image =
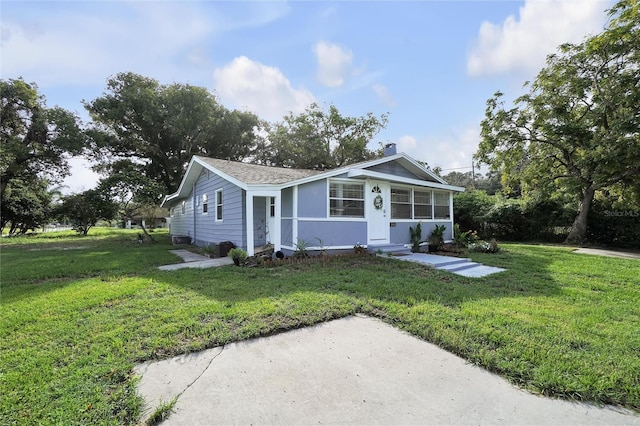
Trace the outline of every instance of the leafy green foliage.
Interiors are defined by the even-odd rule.
[[[86,137],[79,127],[77,116],[59,107],[47,108],[43,97],[39,95],[35,84],[29,84],[21,79],[11,79],[9,80],[0,80],[0,96],[1,100],[0,121],[0,203],[4,204],[5,191],[9,183],[15,179],[22,179],[23,182],[32,181],[37,177],[44,178],[54,182],[68,174],[67,154],[75,155],[81,153],[85,146]]]
[[[637,188],[640,177],[640,116],[638,109],[640,102],[639,68],[640,64],[640,13],[637,0],[621,0],[610,11],[611,20],[605,30],[579,44],[565,44],[560,46],[558,54],[548,56],[546,68],[542,69],[531,85],[528,93],[516,99],[514,109],[505,109],[500,91],[487,101],[486,118],[482,121],[481,142],[475,158],[503,172],[503,181],[520,183],[524,194],[538,192],[543,197],[558,191],[574,195],[578,205],[578,211],[567,239],[571,243],[585,240],[589,210],[596,191],[619,184],[629,188]]]
[[[418,222],[415,227],[409,227],[410,237],[410,241],[412,245],[411,251],[417,254],[420,250],[420,245],[422,242],[422,233],[421,224],[422,223]]]
[[[129,183],[135,174],[140,185],[145,188],[146,197],[158,201],[162,195],[174,192],[178,187],[186,166],[194,154],[241,161],[249,155],[256,144],[256,131],[260,124],[258,118],[252,113],[228,110],[205,88],[182,84],[161,85],[158,81],[132,73],[121,73],[107,80],[107,93],[84,105],[95,123],[91,133],[97,158],[101,163],[100,170],[108,176],[112,182],[120,178]]]
[[[248,256],[246,251],[241,248],[239,248],[235,247],[230,249],[228,253],[228,257],[234,258],[234,262],[238,262],[239,266],[243,265],[246,261]]]
[[[99,220],[110,220],[114,219],[117,213],[117,204],[110,199],[103,193],[97,190],[88,190],[82,193],[70,195],[63,198],[62,203],[56,210],[56,213],[59,217],[68,219],[72,224],[75,231],[83,235],[87,235],[89,229],[96,225]]]
[[[333,104],[327,113],[315,102],[299,115],[290,114],[284,117],[284,121],[271,126],[267,139],[256,152],[256,160],[261,163],[281,167],[323,170],[335,168],[374,158],[382,154],[369,150],[366,146],[380,130],[387,126],[387,114],[377,117],[370,113],[362,117],[354,117],[342,116]]]
[[[45,225],[52,218],[52,193],[48,191],[49,182],[45,179],[37,178],[26,180],[22,178],[15,178],[7,185],[2,205],[2,214],[0,224],[0,230],[4,230],[7,225],[10,224],[9,235],[23,234],[30,230],[34,230]]]
[[[440,250],[444,244],[444,233],[446,230],[446,225],[435,225],[435,226],[430,235],[428,240],[430,245],[436,245]]]

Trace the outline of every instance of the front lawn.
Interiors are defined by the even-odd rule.
[[[159,271],[155,266],[180,261],[170,253],[167,233],[156,233],[158,244],[137,244],[135,232],[94,230],[84,239],[61,233],[1,241],[0,378],[0,424],[49,423],[72,424],[134,423],[139,419],[142,401],[135,395],[135,378],[131,374],[134,363],[162,358],[358,313],[375,316],[502,375],[519,385],[544,394],[594,402],[611,403],[640,411],[640,261],[573,254],[570,249],[511,244],[503,246],[509,251],[494,255],[472,254],[473,260],[509,269],[503,273],[479,279],[466,278],[410,263],[375,257],[340,257],[323,264],[288,265],[270,269],[226,267],[200,270]]]

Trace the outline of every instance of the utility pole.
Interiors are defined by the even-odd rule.
[[[476,189],[475,182],[475,170],[473,160],[472,163],[472,185],[474,189]]]

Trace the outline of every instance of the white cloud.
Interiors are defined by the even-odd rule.
[[[96,10],[91,14],[66,10],[53,12],[51,16],[42,15],[24,19],[2,18],[2,76],[23,76],[44,86],[56,84],[89,84],[102,83],[109,75],[128,70],[155,75],[161,74],[163,69],[171,68],[171,58],[180,50],[207,37],[212,31],[212,27],[197,7],[179,7],[171,3],[159,3],[147,8],[135,2],[122,4],[109,10],[109,14],[101,15]]]
[[[29,9],[14,2],[4,6],[1,20],[2,78],[13,78],[22,76],[29,81],[36,81],[41,86],[103,84],[107,77],[123,71],[131,71],[159,79],[163,82],[205,80],[209,74],[211,61],[205,53],[211,54],[208,43],[227,32],[265,25],[288,13],[290,7],[284,2],[249,2],[237,8],[212,2],[148,2],[125,1],[104,3],[94,2],[87,6],[43,3],[42,7]]]
[[[452,129],[443,135],[429,136],[420,139],[410,135],[406,135],[399,138],[395,141],[397,145],[398,152],[404,152],[417,160],[426,162],[432,168],[438,166],[445,170],[445,174],[452,169],[457,169],[462,172],[470,171],[474,154],[477,150],[480,139],[480,128],[478,124]]]
[[[397,105],[397,103],[387,88],[383,85],[377,84],[373,84],[372,88],[379,100],[384,104],[390,107],[393,107]]]
[[[230,101],[238,107],[247,109],[255,113],[260,117],[272,121],[279,120],[289,112],[300,113],[315,100],[314,96],[305,88],[294,89],[290,82],[278,68],[267,66],[259,62],[253,61],[243,55],[235,59],[224,67],[214,70],[213,75],[216,91],[225,101]]]
[[[520,8],[518,18],[511,15],[501,25],[485,21],[481,25],[477,39],[467,57],[467,72],[471,75],[486,75],[506,73],[513,71],[535,72],[544,66],[546,56],[555,52],[558,46],[566,42],[580,42],[585,36],[599,32],[602,28],[606,17],[604,11],[610,3],[602,0],[525,0],[524,6]]]
[[[328,87],[339,87],[344,85],[345,81],[353,71],[352,68],[353,55],[351,51],[348,51],[337,45],[322,41],[316,44],[313,49],[317,59],[318,63],[317,77],[320,83]]]

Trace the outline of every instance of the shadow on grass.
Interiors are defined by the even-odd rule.
[[[508,297],[523,297],[558,294],[559,289],[557,284],[546,269],[553,258],[542,251],[538,254],[529,255],[505,253],[482,259],[483,263],[506,268],[507,271],[481,278],[468,278],[444,271],[439,271],[424,265],[373,256],[348,256],[331,258],[323,263],[295,264],[272,267],[239,268],[234,266],[200,270],[186,269],[154,275],[158,279],[200,294],[209,298],[233,303],[280,296],[292,292],[313,292],[338,294],[365,299],[374,299],[409,305],[429,301],[452,307],[471,300]]]

